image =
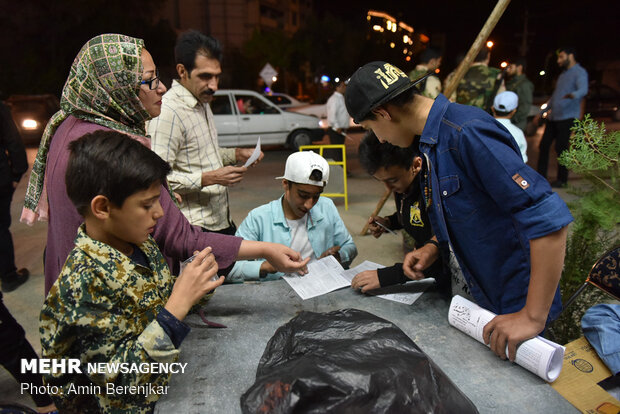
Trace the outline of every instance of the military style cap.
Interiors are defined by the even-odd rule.
[[[416,85],[432,73],[432,71],[423,75],[414,81],[410,81],[409,77],[400,69],[386,62],[380,61],[376,61],[367,64],[360,68],[353,74],[349,80],[345,96],[345,102],[347,110],[357,124],[373,109],[387,102],[398,95]]]

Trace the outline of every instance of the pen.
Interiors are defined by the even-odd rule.
[[[373,222],[381,227],[390,233],[396,235],[396,233],[392,230],[386,227],[386,226],[379,222],[374,219],[373,218]]]

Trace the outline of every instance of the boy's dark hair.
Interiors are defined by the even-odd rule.
[[[358,151],[359,162],[362,166],[370,175],[374,175],[379,168],[388,168],[392,166],[397,166],[406,169],[410,168],[413,164],[414,158],[419,156],[419,152],[416,148],[417,140],[409,147],[405,148],[400,147],[387,143],[381,143],[373,132],[369,131],[364,137],[359,146]]]
[[[494,108],[493,107],[494,114],[499,117],[504,117],[510,114],[513,111],[501,111]]]
[[[216,39],[210,36],[205,35],[197,30],[190,30],[181,34],[178,38],[174,50],[175,60],[175,64],[183,64],[189,75],[195,66],[195,60],[197,55],[201,54],[211,59],[214,59],[220,62],[222,61],[222,50],[220,42]]]
[[[145,190],[155,183],[164,183],[167,176],[171,170],[170,166],[154,152],[135,140],[120,132],[99,130],[85,135],[69,144],[70,156],[66,172],[65,179],[67,194],[81,215],[85,216],[94,197],[100,195],[107,197],[115,206],[121,207],[127,198],[139,191]]]
[[[309,177],[311,180],[318,181],[322,181],[323,177],[323,174],[321,170],[317,169],[313,169]],[[289,189],[292,188],[292,184],[295,183],[287,179],[287,184]]]
[[[388,105],[392,105],[398,107],[402,107],[412,102],[415,95],[419,95],[421,94],[420,90],[415,87],[412,87],[397,95],[390,100],[378,106],[379,107]],[[369,120],[376,120],[376,115],[371,111],[358,122]]]
[[[439,58],[442,56],[440,52],[436,49],[432,48],[429,47],[422,52],[419,57],[419,62],[422,63],[426,63],[430,62],[430,60]]]

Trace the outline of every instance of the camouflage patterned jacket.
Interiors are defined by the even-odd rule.
[[[160,395],[136,392],[108,393],[106,383],[112,383],[116,386],[141,386],[144,391],[149,384],[160,389],[167,386],[170,374],[142,373],[88,373],[87,363],[169,363],[177,361],[179,352],[156,319],[171,293],[174,282],[167,265],[154,240],[150,238],[139,247],[147,257],[151,270],[139,265],[117,250],[88,236],[82,225],[78,230],[74,248],[67,259],[59,277],[46,298],[40,317],[40,330],[43,358],[76,358],[81,360],[81,374],[45,374],[45,383],[60,388],[60,393],[52,396],[61,412],[88,413],[92,412],[115,413],[123,412],[142,413],[150,412]],[[96,391],[84,391],[88,387]]]
[[[441,81],[436,76],[432,75],[426,79],[416,86],[421,91],[422,95],[430,98],[434,99],[441,93],[442,89]],[[413,81],[424,75],[428,72],[428,68],[426,66],[418,64],[409,74],[409,78]]]
[[[489,112],[494,96],[493,92],[498,75],[502,72],[496,68],[490,67],[484,64],[474,64],[469,69],[459,84],[456,93],[456,102],[462,104],[476,106]]]

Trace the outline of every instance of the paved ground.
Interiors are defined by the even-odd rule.
[[[388,265],[402,259],[402,244],[400,236],[385,235],[378,241],[369,236],[359,236],[360,232],[384,191],[382,184],[371,178],[360,168],[356,152],[357,146],[363,134],[359,131],[353,131],[346,142],[347,146],[348,167],[350,175],[348,179],[349,209],[345,211],[343,199],[334,199],[340,213],[358,248],[359,254],[353,265],[369,260]],[[28,338],[37,352],[40,352],[38,329],[38,317],[43,301],[43,276],[42,256],[46,241],[47,223],[37,223],[33,228],[18,222],[27,181],[24,177],[15,194],[12,209],[13,223],[11,229],[16,250],[17,267],[27,267],[31,272],[30,280],[15,291],[4,295],[5,304],[20,323],[24,326]],[[278,148],[265,149],[265,157],[261,164],[252,170],[241,183],[231,189],[230,196],[233,219],[239,224],[250,209],[279,197],[282,193],[280,181],[273,178],[282,174],[286,158],[291,152]],[[18,385],[5,370],[0,369],[0,400],[10,400],[32,405],[29,395],[21,395]],[[536,135],[528,139],[528,165],[535,166],[537,161],[537,149],[542,133],[541,127]],[[389,199],[381,214],[391,214],[394,210],[393,200]],[[549,177],[554,179],[557,166],[552,152]],[[37,149],[28,149],[28,156],[31,167]],[[563,189],[557,192],[567,201],[571,196]],[[580,181],[578,177],[570,175],[570,184],[578,184]],[[335,185],[340,179],[334,176],[331,180]],[[609,125],[618,129],[618,124]]]

